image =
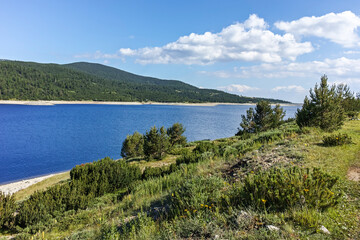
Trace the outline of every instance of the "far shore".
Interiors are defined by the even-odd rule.
[[[27,105],[35,105],[48,106],[62,104],[87,104],[110,105],[165,105],[188,106],[206,106],[229,105],[254,105],[257,103],[221,103],[217,102],[199,103],[178,103],[174,102],[174,103],[152,102],[127,102],[105,101],[67,101],[45,100],[32,101],[16,100],[0,100],[0,104],[4,104]],[[290,103],[288,104],[279,104],[282,106],[297,106],[302,104],[294,104]]]
[[[27,179],[10,183],[2,185],[0,185],[0,191],[6,194],[13,194],[23,189],[25,189],[33,185],[51,177],[67,172],[68,171],[63,171],[65,172],[54,173],[38,177]]]

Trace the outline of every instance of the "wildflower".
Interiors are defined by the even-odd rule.
[[[306,146],[307,146],[306,142],[305,145]]]
[[[208,205],[205,205],[206,208],[208,208]]]
[[[310,190],[308,189],[304,189],[305,192],[308,192]]]
[[[211,209],[211,206],[209,206],[209,209]]]
[[[254,172],[255,171],[251,171],[252,175]]]
[[[203,206],[204,208],[204,204],[200,204],[202,208]]]
[[[186,212],[189,210],[185,209],[185,213]]]
[[[198,211],[196,210],[195,208],[193,211],[194,213]]]
[[[265,198],[264,200],[263,198],[262,201],[265,205],[266,201]]]
[[[172,194],[171,194],[173,198],[174,196],[173,192]]]

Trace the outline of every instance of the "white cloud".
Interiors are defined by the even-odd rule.
[[[347,51],[344,51],[344,54],[350,55],[353,54],[360,54],[360,51],[356,51],[351,50]]]
[[[222,71],[212,72],[200,72],[200,73],[214,76],[222,78],[256,78],[261,79],[266,78],[270,79],[275,78],[291,78],[318,77],[325,74],[343,79],[359,79],[360,71],[360,59],[352,59],[341,57],[342,58],[330,59],[326,59],[323,61],[295,62],[279,63],[270,64],[268,63],[246,67],[240,67],[231,72]]]
[[[90,54],[88,53],[84,54],[80,54],[73,56],[76,58],[84,58],[101,59],[115,59],[119,58],[118,54],[105,54],[100,51],[96,51],[94,54]]]
[[[289,86],[278,86],[272,89],[272,91],[279,92],[279,91],[292,92],[302,93],[306,91],[302,86],[296,85],[291,85]]]
[[[341,13],[331,13],[318,17],[313,16],[311,17],[304,17],[294,21],[288,22],[281,21],[274,24],[278,29],[283,30],[288,33],[300,36],[314,36],[328,39],[335,43],[339,44],[345,47],[351,47],[360,46],[360,39],[357,33],[357,29],[360,25],[360,18],[350,11],[346,11]]]
[[[256,91],[260,89],[259,88],[247,86],[248,85],[232,84],[227,86],[218,87],[219,90],[222,90],[228,92],[236,93],[240,93],[252,91]]]
[[[300,55],[314,51],[310,42],[298,42],[292,34],[287,33],[283,35],[275,34],[268,29],[268,24],[261,18],[253,14],[243,23],[236,23],[224,28],[219,33],[206,32],[202,34],[191,33],[190,35],[180,37],[179,39],[160,47],[148,47],[136,49],[122,48],[115,54],[104,54],[97,52],[92,58],[114,58],[135,57],[137,62],[143,64],[184,64],[188,65],[195,64],[203,65],[210,64],[217,62],[242,61],[250,62],[255,61],[266,62],[270,63],[283,61],[284,59],[289,60],[294,60]]]

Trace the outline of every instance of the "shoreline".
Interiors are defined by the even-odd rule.
[[[207,106],[230,105],[256,105],[256,103],[223,103],[217,102],[211,103],[213,102],[203,103],[177,103],[149,102],[127,102],[105,101],[75,101],[41,100],[31,101],[23,100],[0,100],[0,104],[22,105],[41,106],[50,106],[62,104],[85,104],[108,105],[158,105],[181,106]],[[302,104],[295,103],[280,103],[281,106],[298,106]]]
[[[6,194],[13,194],[19,191],[27,188],[33,185],[51,177],[62,174],[69,171],[61,171],[63,172],[58,172],[45,175],[37,177],[33,177],[28,179],[25,179],[17,181],[4,184],[0,184],[0,191]]]

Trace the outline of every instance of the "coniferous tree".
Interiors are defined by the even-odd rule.
[[[167,132],[169,139],[170,146],[172,147],[176,145],[182,145],[182,146],[186,144],[186,137],[182,135],[185,131],[185,129],[182,124],[178,123],[174,123],[171,127],[167,129]]]
[[[281,123],[285,115],[285,111],[279,106],[281,105],[276,105],[274,109],[271,108],[270,102],[266,101],[261,101],[257,103],[255,110],[251,108],[246,111],[246,115],[242,115],[242,121],[240,124],[241,128],[236,135],[238,136],[250,133],[254,133],[278,127]]]
[[[298,110],[296,114],[296,120],[297,124],[301,127],[306,126],[312,126],[319,127],[324,130],[331,131],[338,129],[341,127],[345,118],[345,111],[342,105],[344,98],[344,88],[338,88],[337,90],[335,85],[330,87],[327,83],[328,79],[326,75],[321,76],[321,81],[320,86],[316,84],[314,90],[310,89],[310,99],[306,97],[303,104],[302,109]]]
[[[124,141],[122,145],[121,154],[122,157],[130,158],[133,157],[143,156],[144,154],[143,145],[144,147],[144,136],[141,134],[137,132],[136,132],[132,135],[128,135]]]
[[[166,130],[163,126],[159,129],[158,130],[155,126],[150,129],[151,130],[146,132],[144,139],[144,153],[148,158],[149,159],[162,159],[166,154],[169,148],[169,141]]]

